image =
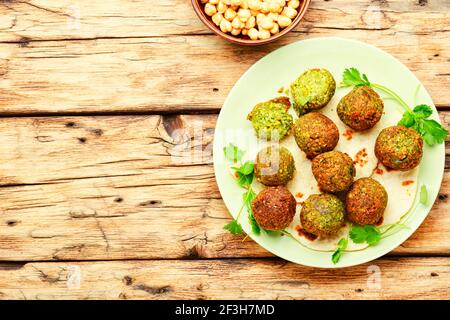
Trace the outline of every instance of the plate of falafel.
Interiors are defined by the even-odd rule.
[[[408,68],[386,52],[365,43],[341,38],[315,38],[290,44],[271,53],[253,65],[238,81],[230,92],[222,108],[217,122],[214,141],[214,165],[216,178],[222,197],[233,219],[223,227],[235,235],[246,234],[273,254],[293,262],[311,267],[334,268],[356,265],[373,260],[389,252],[404,242],[419,226],[426,217],[436,198],[443,176],[445,157],[444,141],[449,132],[441,124],[432,100],[424,87]]]

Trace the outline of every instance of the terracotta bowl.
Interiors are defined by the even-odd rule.
[[[207,16],[205,12],[202,4],[200,0],[191,0],[194,9],[196,13],[200,19],[209,29],[222,38],[228,41],[244,45],[260,45],[269,43],[275,41],[289,32],[297,26],[303,17],[309,5],[311,0],[301,0],[300,7],[297,9],[298,13],[290,25],[277,34],[271,36],[270,38],[262,40],[252,40],[247,37],[239,36],[234,36],[230,34],[222,32],[219,27],[214,24],[209,16]]]

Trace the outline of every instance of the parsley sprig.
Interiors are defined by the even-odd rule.
[[[339,240],[338,244],[338,248],[336,250],[332,255],[332,262],[335,264],[337,264],[345,251],[348,245],[348,236],[347,238],[343,238]]]
[[[400,96],[390,89],[382,85],[370,82],[368,78],[365,74],[361,74],[359,70],[355,68],[346,68],[343,74],[343,79],[339,87],[352,87],[369,86],[384,92],[399,103],[405,111],[402,118],[398,124],[416,130],[423,138],[427,144],[431,146],[437,144],[443,143],[446,139],[449,132],[436,121],[432,119],[428,119],[432,114],[432,109],[430,106],[423,104],[418,105],[413,108],[410,107]]]
[[[243,194],[243,203],[236,218],[224,226],[224,229],[235,235],[243,234],[243,230],[239,220],[241,214],[244,208],[246,208],[248,213],[248,217],[253,233],[259,235],[261,230],[254,217],[252,211],[251,204],[256,196],[256,194],[252,188],[252,183],[254,179],[254,164],[251,160],[237,166],[233,166],[232,168],[235,172],[239,186],[247,190]],[[244,152],[234,145],[230,144],[224,148],[224,152],[226,159],[234,163],[241,162]]]

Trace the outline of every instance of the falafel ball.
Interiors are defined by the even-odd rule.
[[[324,107],[330,101],[334,94],[336,89],[336,83],[331,73],[327,69],[314,68],[306,71],[297,78],[290,86],[290,91],[294,101],[294,109],[299,116],[307,113],[311,111],[318,110]]]
[[[356,131],[361,131],[369,129],[375,126],[381,118],[383,113],[384,105],[382,100],[378,94],[373,89],[368,86],[361,86],[353,89],[352,91],[342,98],[337,107],[337,113],[340,119],[349,127]]]
[[[391,126],[382,130],[376,140],[375,147],[375,154],[378,159],[384,166],[395,170],[406,171],[410,170],[419,165],[423,154],[423,139],[415,130],[401,126]]]
[[[261,150],[257,155],[254,167],[255,178],[261,183],[268,186],[286,185],[293,177],[295,170],[295,162],[291,153],[287,148],[278,146],[270,146]]]
[[[302,227],[305,231],[319,237],[329,237],[337,234],[340,229],[344,224],[344,205],[340,199],[333,195],[329,194],[315,194],[309,196],[303,204],[300,214],[300,219]]]
[[[345,205],[348,219],[352,222],[360,225],[373,224],[377,224],[382,218],[387,205],[388,195],[384,187],[377,181],[371,178],[361,178],[354,182],[346,196]]]
[[[261,228],[268,230],[277,231],[285,229],[292,221],[295,215],[296,209],[296,200],[286,187],[282,186],[275,187],[268,187],[259,193],[252,202],[252,211],[256,221]]]
[[[305,152],[307,157],[311,159],[321,153],[333,150],[339,141],[339,132],[337,126],[329,118],[322,114],[317,112],[312,112],[298,118],[294,127],[294,133],[296,142],[300,149]]]
[[[257,137],[263,139],[272,139],[281,140],[289,133],[293,123],[293,117],[287,111],[290,107],[290,100],[286,97],[279,97],[256,105],[250,113],[248,114],[247,119],[251,121],[256,133]]]
[[[319,155],[312,160],[312,172],[322,192],[335,193],[347,190],[353,182],[356,172],[356,170],[352,159],[346,154],[339,151],[331,151]]]

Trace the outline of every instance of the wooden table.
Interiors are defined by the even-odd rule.
[[[413,236],[387,256],[361,266],[336,270],[323,270],[304,267],[278,259],[251,241],[232,236],[221,228],[230,218],[216,186],[210,152],[216,118],[227,93],[244,71],[261,57],[281,46],[298,40],[323,36],[340,36],[365,41],[386,50],[408,66],[429,90],[447,127],[450,122],[450,0],[327,0],[314,0],[302,23],[295,31],[274,44],[249,48],[226,43],[209,32],[197,19],[188,0],[155,1],[14,0],[0,2],[0,261],[0,299],[165,299],[264,298],[275,299],[450,298],[450,199],[450,158],[448,154],[445,176],[439,196],[427,219]],[[205,151],[202,157],[189,158],[199,147]],[[200,123],[203,130],[193,130]]]

